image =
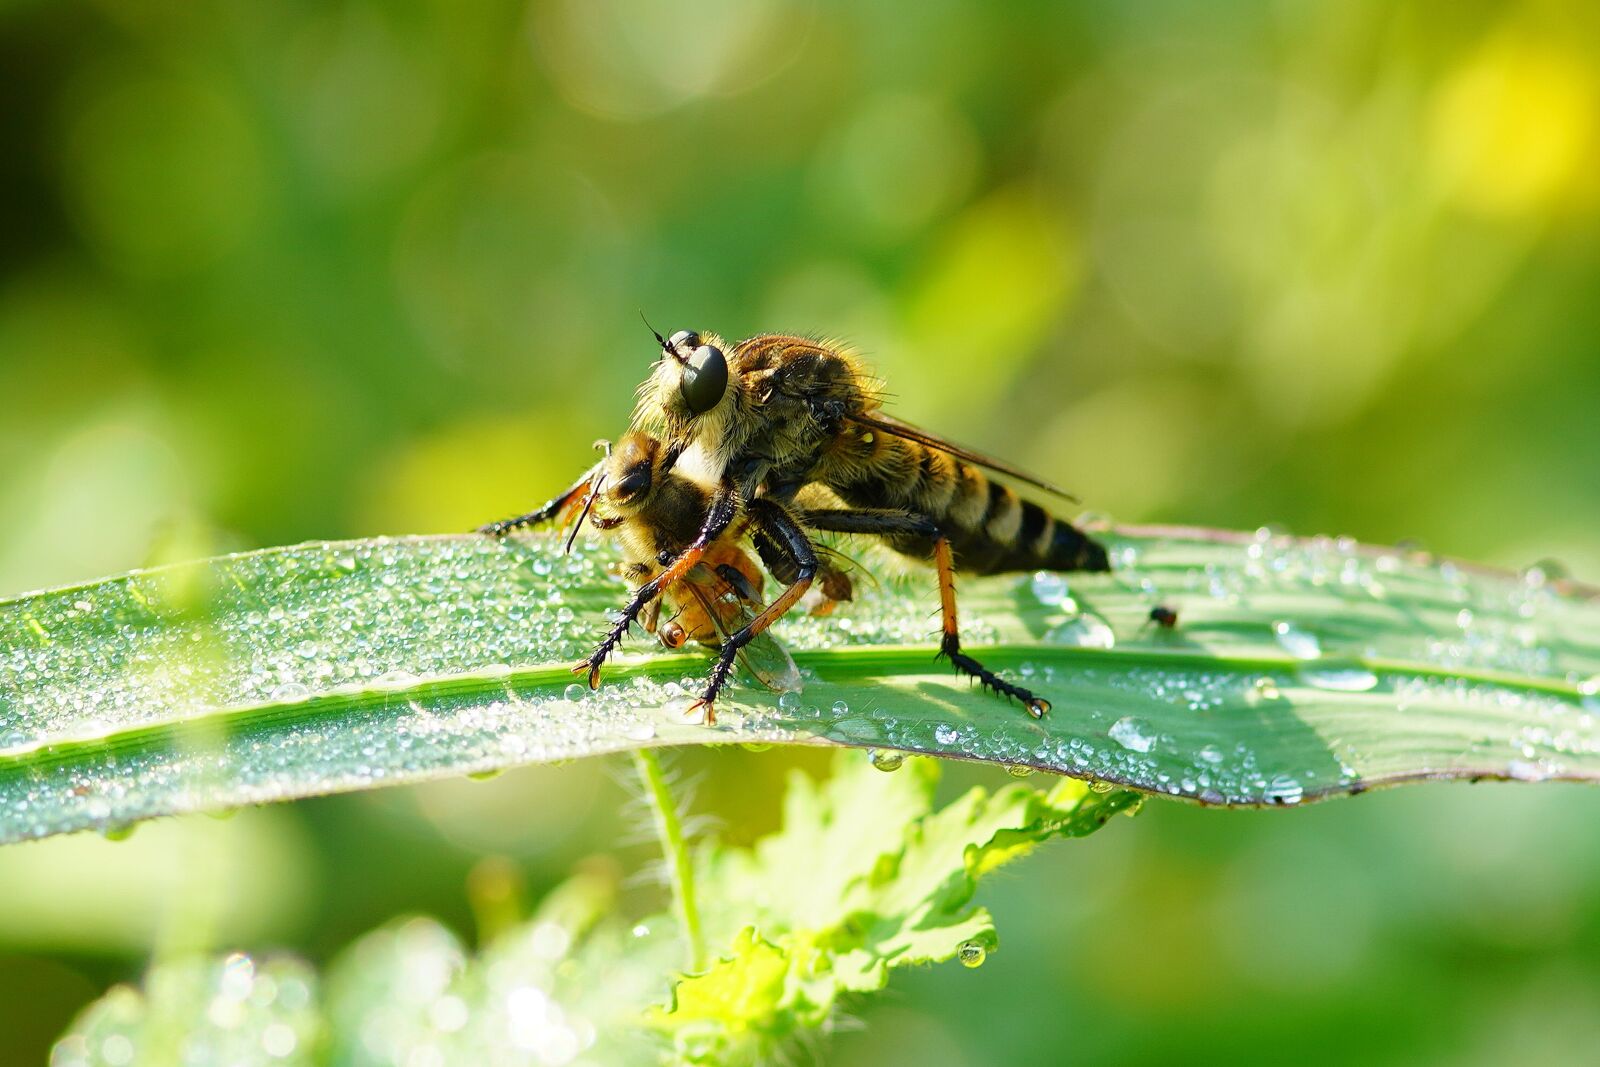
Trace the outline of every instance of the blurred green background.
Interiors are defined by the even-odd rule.
[[[1574,2],[966,3],[578,0],[530,3],[8,0],[0,20],[0,591],[14,592],[178,557],[305,539],[462,529],[540,500],[590,461],[589,441],[618,433],[654,352],[638,310],[664,329],[816,331],[854,341],[889,381],[895,411],[1039,470],[1115,518],[1352,534],[1515,566],[1548,556],[1600,576],[1600,242],[1600,8]],[[1162,803],[1090,840],[1045,850],[990,892],[1003,947],[980,972],[949,966],[905,979],[832,1044],[834,1064],[1268,1061],[1396,1063],[1593,1062],[1600,1024],[1600,793],[1577,787],[1418,787],[1289,813],[1215,813]],[[586,763],[148,826],[121,844],[81,837],[0,849],[0,1064],[36,1062],[79,1006],[175,942],[296,951],[316,961],[397,912],[431,911],[470,934],[468,872],[486,856],[510,856],[534,897],[584,855],[610,849],[639,864],[623,764]],[[742,840],[772,825],[777,781],[793,754],[683,756],[701,782],[695,803]]]

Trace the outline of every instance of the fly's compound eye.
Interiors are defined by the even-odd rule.
[[[701,345],[694,350],[684,369],[681,385],[682,396],[691,413],[697,415],[710,411],[721,399],[727,387],[728,371],[726,360],[722,352],[713,346]]]

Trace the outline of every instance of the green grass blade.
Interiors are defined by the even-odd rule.
[[[776,741],[887,748],[1037,767],[1215,804],[1285,804],[1420,778],[1600,778],[1600,604],[1589,591],[1535,572],[1525,578],[1333,542],[1187,530],[1127,529],[1108,535],[1117,569],[1103,576],[1010,576],[961,584],[965,644],[992,666],[1025,679],[1055,704],[1043,722],[969,686],[932,657],[935,597],[927,575],[886,583],[829,619],[797,618],[779,631],[808,679],[797,699],[739,687],[723,702],[715,729],[681,721],[705,654],[649,654],[654,641],[640,636],[596,695],[575,688],[569,670],[624,592],[598,549],[563,557],[544,537],[501,544],[471,535],[303,545],[186,564],[0,601],[0,842],[245,804],[662,744]],[[1176,632],[1147,624],[1154,603],[1180,610]]]

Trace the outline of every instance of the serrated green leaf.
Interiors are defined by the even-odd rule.
[[[963,952],[985,954],[996,946],[992,918],[971,903],[980,878],[1052,836],[1087,834],[1137,803],[1137,795],[1126,791],[1099,793],[1078,782],[1064,783],[1046,793],[1025,784],[1008,785],[992,795],[979,787],[937,812],[930,809],[938,768],[933,760],[909,759],[897,773],[885,774],[864,759],[840,755],[832,778],[819,786],[797,773],[786,797],[784,827],[749,850],[706,849],[698,877],[713,938],[720,931],[728,947],[711,971],[681,980],[674,1005],[657,1016],[663,1028],[674,1030],[679,1054],[689,1062],[759,1061],[800,1028],[820,1026],[832,1013],[840,996],[881,990],[893,968],[950,960]],[[728,938],[730,916],[743,924]]]

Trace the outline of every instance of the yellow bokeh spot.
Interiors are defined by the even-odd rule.
[[[1588,174],[1600,155],[1596,126],[1600,119],[1600,83],[1588,65],[1562,43],[1507,30],[1493,37],[1439,87],[1433,102],[1429,143],[1432,167],[1448,195],[1469,208],[1487,215],[1512,216],[1552,211],[1572,206],[1575,199],[1587,200]]]
[[[572,448],[572,442],[585,440],[584,427],[550,415],[536,420],[512,420],[483,414],[465,419],[408,442],[384,460],[370,475],[368,495],[358,517],[361,528],[388,534],[464,531],[488,521],[531,509],[565,488],[599,457],[586,449]],[[563,442],[554,452],[544,442]]]

